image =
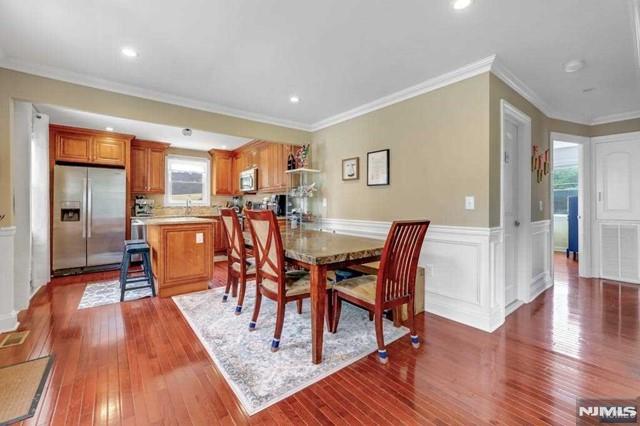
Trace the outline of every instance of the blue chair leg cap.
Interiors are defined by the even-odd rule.
[[[222,302],[227,302],[228,298],[228,293],[226,293],[223,295]]]
[[[378,350],[378,358],[381,364],[387,364],[389,359],[388,360],[388,355],[386,350]]]
[[[420,341],[419,336],[416,335],[412,335],[411,338],[411,343],[414,348],[419,348],[420,346]]]
[[[274,352],[278,351],[279,347],[279,339],[273,339],[272,342],[271,347],[271,351]]]
[[[255,321],[251,321],[249,325],[249,329],[250,331],[254,331],[256,328],[256,323]]]
[[[235,307],[235,315],[240,315],[240,314],[242,310],[242,306],[239,305]]]

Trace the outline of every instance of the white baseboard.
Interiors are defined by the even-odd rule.
[[[16,227],[4,227],[0,229],[0,258],[0,281],[0,332],[10,331],[15,329],[18,325],[17,316],[14,306],[14,242]]]
[[[425,308],[428,312],[489,332],[493,331],[504,323],[504,290],[502,249],[503,239],[502,229],[473,227],[430,225],[420,256],[419,265],[425,268],[426,281],[425,290]],[[385,239],[391,226],[390,222],[338,219],[323,219],[319,226],[325,231],[372,238]]]

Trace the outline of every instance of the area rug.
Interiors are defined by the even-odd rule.
[[[255,298],[255,283],[248,283],[243,312],[238,316],[234,315],[235,299],[230,298],[226,304],[221,302],[224,289],[220,288],[173,297],[174,301],[222,374],[249,414],[254,414],[320,380],[377,350],[374,323],[369,321],[367,312],[348,304],[343,304],[338,333],[332,334],[325,331],[324,338],[323,361],[320,365],[311,364],[311,326],[309,301],[305,299],[302,316],[296,312],[296,302],[287,305],[279,352],[272,353],[270,348],[275,326],[275,302],[263,297],[262,305],[255,332],[249,332],[248,327],[252,315]],[[404,327],[395,328],[392,322],[385,320],[384,329],[385,343],[390,343],[407,334],[409,330]]]
[[[118,303],[120,302],[120,284],[118,280],[114,281],[101,282],[87,285],[77,309],[83,309],[111,304]],[[125,293],[125,301],[129,301],[149,297],[152,295],[150,288],[144,288],[142,289],[130,290]]]
[[[8,424],[17,422],[28,418],[34,415],[43,391],[53,360],[52,356],[46,356],[41,358],[12,365],[0,368],[0,425]]]

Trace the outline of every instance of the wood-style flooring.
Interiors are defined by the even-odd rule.
[[[640,394],[640,286],[577,277],[576,263],[558,254],[555,264],[556,284],[533,302],[512,313],[500,329],[490,334],[429,314],[418,315],[419,331],[425,344],[415,351],[406,337],[388,346],[390,364],[380,365],[373,354],[252,417],[247,417],[230,388],[170,299],[149,299],[81,310],[76,309],[87,279],[57,279],[33,298],[30,308],[21,314],[21,328],[32,332],[23,346],[0,350],[0,366],[53,353],[57,361],[35,416],[24,424],[268,424],[489,424],[575,424],[575,402],[578,397],[637,398]],[[215,274],[216,285],[222,285],[227,277],[223,262],[218,264]],[[91,278],[102,280],[112,276],[103,274]]]

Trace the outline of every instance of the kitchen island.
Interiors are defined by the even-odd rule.
[[[214,227],[215,219],[191,217],[171,217],[169,218],[152,218],[143,220],[147,227],[147,241],[151,249],[151,259],[157,294],[161,297],[169,297],[174,295],[197,291],[206,290],[209,286],[212,278],[214,262]]]

